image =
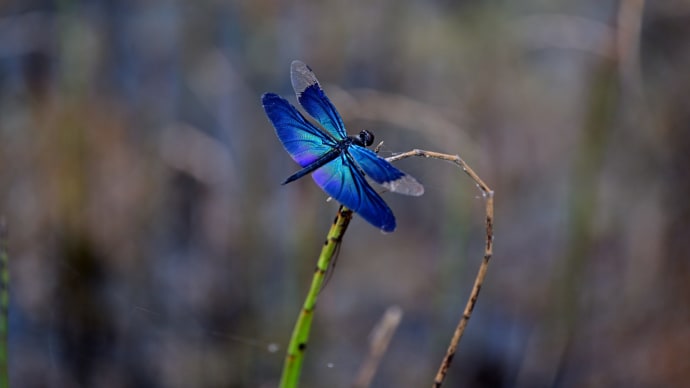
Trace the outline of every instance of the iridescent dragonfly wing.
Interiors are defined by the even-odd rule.
[[[348,151],[365,174],[375,181],[393,192],[406,195],[419,196],[424,193],[424,187],[414,178],[398,169],[369,149],[352,144],[348,149]]]
[[[329,134],[336,140],[344,140],[347,136],[344,124],[339,114],[334,106],[323,91],[316,77],[310,68],[304,63],[300,61],[293,61],[291,65],[291,77],[292,85],[298,100],[302,106],[316,121],[320,123]]]
[[[303,168],[288,178],[283,184],[290,182],[310,173],[317,184],[328,194],[378,228],[391,233],[397,226],[393,213],[376,191],[367,182],[366,176],[394,192],[410,195],[421,195],[425,189],[415,179],[394,167],[371,151],[354,143],[356,139],[348,138],[341,117],[323,91],[311,69],[302,62],[294,61],[291,68],[291,76],[293,88],[301,105],[323,128],[323,131],[312,124],[293,106],[286,100],[274,93],[267,93],[262,96],[263,107],[285,149]]]
[[[346,153],[342,153],[339,157],[313,172],[312,176],[316,183],[327,193],[339,202],[354,211],[371,224],[384,231],[391,232],[396,228],[395,218],[391,210],[384,201],[367,182],[364,176]]]
[[[295,161],[303,167],[307,167],[328,152],[334,149],[336,142],[308,121],[304,117],[300,112],[285,99],[273,93],[267,93],[262,96],[263,108],[274,127],[277,135],[286,150]]]

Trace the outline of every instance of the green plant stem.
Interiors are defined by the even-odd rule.
[[[8,331],[8,314],[9,292],[9,258],[7,244],[7,230],[4,218],[0,218],[0,388],[9,388],[8,367],[7,363],[8,361],[7,343]]]
[[[289,343],[285,360],[280,384],[280,388],[290,388],[297,387],[300,375],[305,352],[310,332],[315,307],[318,295],[322,287],[328,269],[352,217],[352,211],[341,205],[330,229],[318,260],[311,285],[296,323]]]

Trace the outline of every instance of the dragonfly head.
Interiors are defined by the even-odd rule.
[[[353,137],[354,143],[355,144],[362,146],[367,147],[372,145],[375,137],[373,133],[367,130],[363,130],[355,137]]]

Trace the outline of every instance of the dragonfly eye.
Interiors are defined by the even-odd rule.
[[[367,147],[373,144],[374,140],[375,137],[373,133],[367,130],[363,130],[359,133],[358,137],[359,141],[366,147]]]

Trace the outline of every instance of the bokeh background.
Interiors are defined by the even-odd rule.
[[[277,384],[289,335],[307,289],[321,244],[338,207],[308,178],[281,187],[280,182],[299,168],[283,150],[261,108],[259,95],[270,90],[294,100],[288,73],[292,59],[310,63],[353,134],[366,127],[384,141],[383,156],[418,148],[461,155],[496,192],[495,253],[475,311],[446,381],[448,387],[681,387],[690,381],[690,6],[687,1],[327,1],[34,1],[0,2],[0,212],[7,223],[11,278],[9,317],[9,375],[14,387],[271,387]],[[484,202],[476,185],[449,162],[409,158],[397,164],[426,185],[423,198],[383,195],[398,218],[398,230],[385,235],[356,217],[346,235],[335,270],[320,297],[302,378],[304,387],[349,387],[368,352],[369,334],[388,306],[399,306],[404,314],[372,385],[378,387],[430,386],[467,297],[484,249]]]

